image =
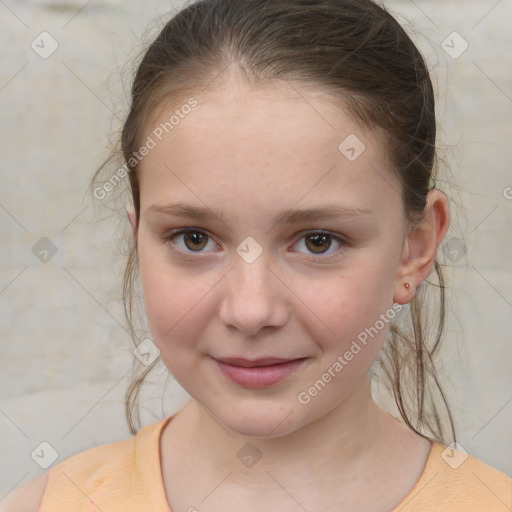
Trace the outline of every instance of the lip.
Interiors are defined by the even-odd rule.
[[[297,358],[293,359],[287,358],[279,358],[271,357],[256,359],[252,360],[243,358],[235,357],[230,357],[226,358],[216,358],[216,360],[235,366],[242,367],[262,367],[282,363],[293,361],[297,360]]]
[[[249,360],[242,358],[224,358],[221,360],[213,358],[223,375],[235,383],[244,387],[254,389],[267,387],[277,383],[283,380],[295,371],[299,369],[308,358],[292,359],[268,358],[253,360]]]

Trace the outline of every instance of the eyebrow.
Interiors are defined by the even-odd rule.
[[[373,216],[373,212],[365,208],[358,208],[350,206],[342,206],[334,204],[327,204],[321,207],[302,209],[288,209],[278,213],[273,219],[273,225],[278,224],[295,224],[307,221],[327,220],[341,218],[353,219],[357,218]],[[227,222],[221,212],[217,213],[210,209],[205,207],[198,207],[184,203],[174,203],[162,204],[156,203],[152,205],[146,210],[146,214],[158,213],[173,216],[190,218],[196,220],[211,220],[212,216],[219,217],[227,226]]]

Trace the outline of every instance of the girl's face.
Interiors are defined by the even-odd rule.
[[[357,124],[325,97],[286,86],[267,90],[255,90],[233,77],[225,83],[196,96],[197,106],[183,109],[178,105],[162,110],[143,134],[143,141],[151,148],[140,164],[141,211],[136,231],[141,276],[149,327],[164,364],[189,394],[213,414],[221,423],[239,434],[253,436],[284,435],[317,420],[344,402],[359,384],[380,352],[391,320],[401,307],[393,302],[406,231],[399,182],[392,174],[379,138],[363,133]],[[236,382],[224,373],[216,360],[225,358],[303,360],[297,364],[281,366],[281,380],[271,383],[268,370],[230,368],[243,380]],[[185,216],[186,210],[208,211],[205,216]],[[187,227],[191,233],[173,235],[172,231]],[[171,130],[168,122],[173,114],[178,122]]]

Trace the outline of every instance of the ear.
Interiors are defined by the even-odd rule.
[[[428,194],[422,222],[411,230],[405,239],[401,263],[397,273],[397,278],[394,292],[393,301],[400,304],[406,304],[412,300],[418,288],[431,272],[435,262],[437,251],[449,227],[450,221],[450,212],[448,199],[444,192],[433,188]],[[409,283],[409,289],[404,286],[405,282]]]
[[[132,202],[128,203],[127,202],[126,209],[128,218],[132,227],[133,233],[136,240],[137,238],[138,225],[137,223],[136,214],[134,206]]]

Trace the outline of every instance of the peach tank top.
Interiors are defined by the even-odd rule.
[[[164,427],[171,420],[173,416],[141,429],[136,435],[124,440],[95,447],[76,454],[47,471],[47,484],[38,512],[171,512],[166,496],[162,477],[160,451],[160,437]],[[434,441],[422,474],[412,490],[392,512],[503,512],[512,511],[512,479],[503,473],[470,455],[460,464],[462,452],[454,451]]]

